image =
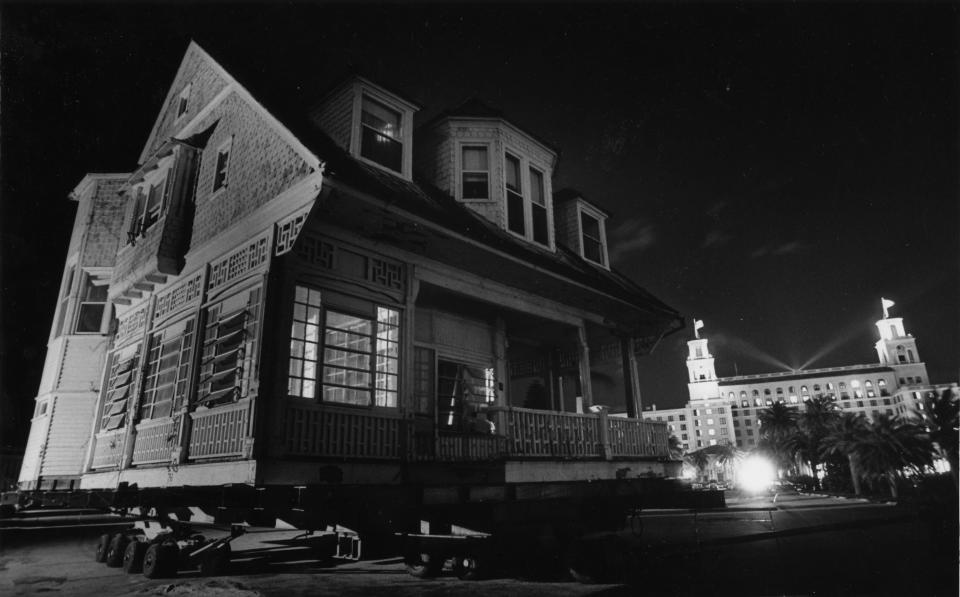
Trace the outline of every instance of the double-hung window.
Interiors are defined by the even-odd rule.
[[[544,175],[541,171],[531,167],[527,169],[526,186],[523,179],[523,170],[520,158],[508,153],[505,156],[505,184],[507,227],[509,231],[542,245],[549,246],[549,228],[548,209]],[[528,190],[524,193],[525,185]]]
[[[361,109],[361,126],[360,155],[365,158],[397,172],[401,172],[403,161],[403,147],[401,125],[401,113],[390,108],[385,105],[363,95]]]
[[[256,288],[238,294],[208,308],[202,346],[197,403],[209,406],[238,400],[247,394],[250,381],[254,376],[255,356],[260,300],[260,289]]]
[[[323,305],[320,291],[298,285],[295,290],[288,377],[288,395],[338,404],[361,406],[396,407],[398,402],[400,315],[399,310],[378,306],[369,314],[352,313]]]
[[[507,226],[509,230],[522,236],[526,235],[524,200],[522,188],[520,160],[512,155],[507,154],[505,160],[505,181],[507,208]]]
[[[600,265],[605,265],[603,243],[603,238],[601,232],[600,220],[586,213],[581,211],[580,215],[581,223],[581,240],[583,248],[583,257]]]
[[[76,333],[101,333],[103,317],[106,306],[108,291],[108,282],[104,279],[95,279],[88,274],[84,274],[84,280],[80,300],[76,325]]]
[[[466,200],[489,199],[489,170],[488,149],[484,146],[463,146],[462,151],[461,171],[462,183],[462,199]]]
[[[166,327],[151,336],[147,354],[143,394],[140,405],[140,420],[155,419],[169,416],[184,404],[189,382],[192,348],[196,322],[191,318]]]
[[[142,218],[141,233],[145,233],[152,225],[158,221],[165,205],[167,178],[165,174],[151,184],[147,185],[146,196],[146,203],[144,209]]]
[[[544,178],[543,173],[531,167],[529,170],[531,197],[531,215],[533,240],[538,243],[544,245],[549,245],[547,204],[545,195]]]

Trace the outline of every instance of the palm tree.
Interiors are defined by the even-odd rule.
[[[823,439],[828,433],[832,423],[838,418],[840,411],[835,402],[825,397],[816,397],[806,402],[805,410],[799,417],[798,425],[800,432],[796,445],[802,458],[808,462],[811,469],[815,475],[820,462],[820,450]]]
[[[896,482],[904,469],[911,469],[917,473],[932,465],[932,447],[923,427],[913,420],[905,420],[884,415],[879,415],[866,425],[865,433],[861,434],[855,449],[864,474],[870,479],[883,479],[887,481],[892,497],[897,498],[898,494]]]
[[[818,457],[822,459],[830,457],[843,457],[848,460],[853,488],[856,496],[861,495],[859,456],[858,452],[862,439],[866,433],[867,422],[864,415],[845,412],[840,414],[838,418],[834,420],[821,440]]]
[[[939,454],[948,462],[953,480],[956,487],[958,483],[958,441],[958,427],[960,427],[960,394],[955,393],[953,389],[947,388],[939,395],[928,395],[924,402],[924,413],[926,417],[923,421],[928,431],[930,439],[934,443]]]
[[[699,476],[703,477],[706,469],[709,464],[710,458],[708,454],[703,450],[698,450],[687,454],[687,461],[698,470]]]
[[[760,424],[760,447],[770,452],[780,468],[792,467],[796,448],[798,412],[780,401],[763,410],[758,413]]]

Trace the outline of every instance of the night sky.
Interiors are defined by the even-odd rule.
[[[515,122],[561,150],[554,189],[572,186],[614,214],[608,224],[613,265],[689,318],[703,318],[720,375],[875,362],[874,343],[881,296],[897,301],[892,314],[903,316],[934,383],[957,381],[960,358],[958,210],[958,19],[955,5],[874,4],[832,6],[802,3],[769,5],[391,5],[329,6],[313,5],[33,6],[5,4],[2,8],[2,121],[2,375],[4,444],[25,440],[76,206],[66,196],[86,173],[132,170],[191,37],[216,56],[228,54],[265,71],[267,80],[299,81],[295,94],[323,88],[350,67],[425,105],[418,122],[475,95],[500,108]],[[643,401],[664,408],[686,401],[685,341],[693,335],[689,324],[640,362]]]

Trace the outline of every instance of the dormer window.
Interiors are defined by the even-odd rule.
[[[133,186],[130,191],[130,195],[134,198],[128,231],[128,242],[133,243],[137,237],[146,234],[163,215],[166,209],[168,201],[170,172],[173,161],[172,157],[160,161],[156,168],[145,175],[142,181]]]
[[[544,179],[543,174],[534,168],[529,168],[531,196],[531,216],[533,228],[533,240],[544,245],[549,245],[547,208],[544,189]]]
[[[505,180],[507,203],[507,226],[509,230],[517,234],[525,236],[524,200],[522,190],[520,162],[518,158],[508,154],[506,158]]]
[[[533,168],[528,168],[528,193],[524,193],[523,169],[521,159],[508,153],[505,156],[505,183],[507,226],[508,230],[544,246],[549,246],[548,217],[543,173]]]
[[[179,119],[186,113],[192,85],[188,84],[183,89],[178,97],[176,113],[176,119]]]
[[[489,171],[488,148],[484,146],[464,146],[462,150],[461,172],[462,180],[462,200],[490,199],[489,185]]]
[[[581,212],[581,228],[583,252],[583,257],[601,265],[605,265],[604,255],[605,253],[603,239],[599,220],[585,212]]]
[[[362,102],[361,121],[361,140],[360,155],[365,158],[397,172],[401,172],[403,164],[403,148],[401,124],[401,113],[364,95]]]

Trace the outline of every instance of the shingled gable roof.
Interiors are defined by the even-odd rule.
[[[294,136],[326,164],[325,176],[390,203],[396,207],[491,248],[511,255],[539,268],[549,271],[626,302],[662,321],[669,333],[683,328],[683,320],[679,313],[615,270],[608,271],[592,266],[570,250],[560,247],[553,253],[514,238],[459,203],[452,197],[416,175],[413,181],[408,181],[353,158],[309,119],[308,112],[312,103],[306,95],[288,94],[273,81],[259,87],[257,72],[230,65],[212,57],[269,112],[289,129]]]
[[[418,128],[425,129],[440,121],[450,118],[475,119],[486,119],[501,120],[509,124],[535,140],[558,156],[562,153],[558,148],[515,120],[507,117],[503,111],[474,96],[466,100],[454,108],[443,111]]]

